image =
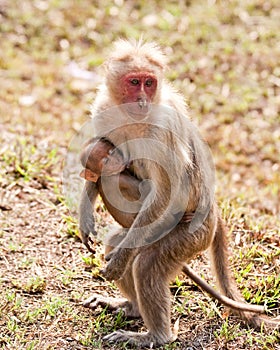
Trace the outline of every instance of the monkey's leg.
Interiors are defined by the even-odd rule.
[[[176,339],[177,335],[173,333],[171,329],[170,310],[170,298],[169,281],[181,270],[183,262],[191,260],[198,253],[205,249],[210,245],[215,229],[215,218],[214,213],[210,211],[209,216],[201,226],[193,233],[188,232],[189,223],[181,223],[163,238],[149,246],[142,247],[134,261],[133,266],[133,274],[140,313],[148,330],[146,333],[140,333],[120,331],[114,332],[103,338],[111,342],[127,342],[139,346],[161,345]]]
[[[148,331],[144,333],[129,332],[120,330],[112,333],[103,338],[110,342],[127,342],[134,345],[148,347],[152,344],[157,345],[163,344],[177,339],[172,333],[170,319],[170,303],[169,280],[168,276],[171,272],[161,261],[157,251],[150,250],[143,247],[135,259],[133,265],[133,275],[135,283],[140,312]],[[178,264],[178,269],[180,269]]]
[[[93,309],[97,308],[99,305],[103,307],[107,306],[110,310],[114,310],[117,314],[121,309],[126,317],[140,317],[134,283],[132,273],[132,266],[128,266],[121,280],[116,281],[115,283],[125,298],[116,298],[104,297],[95,293],[83,302],[83,306]],[[114,248],[123,238],[126,234],[127,230],[122,229],[117,231],[113,231],[106,239],[105,256],[111,252]]]
[[[140,313],[138,308],[135,290],[134,284],[132,276],[131,265],[127,270],[123,276],[121,280],[115,282],[115,283],[121,292],[126,298],[121,298],[105,297],[101,295],[97,294],[93,294],[87,299],[83,302],[83,306],[94,310],[99,306],[106,307],[110,310],[114,310],[114,313],[118,313],[121,309],[126,317],[136,318],[140,317]]]

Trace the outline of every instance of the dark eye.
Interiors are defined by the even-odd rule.
[[[106,157],[102,159],[103,164],[107,164],[109,162],[109,158],[107,157]]]
[[[146,80],[145,84],[147,87],[151,87],[153,83],[152,79],[147,79],[149,80]]]
[[[132,85],[138,85],[139,84],[139,80],[134,78],[135,79],[133,79],[130,81]]]

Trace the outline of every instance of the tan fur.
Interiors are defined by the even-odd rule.
[[[153,180],[156,191],[153,202],[149,191],[136,211],[132,224],[128,226],[127,217],[118,217],[118,211],[114,211],[114,216],[120,223],[123,219],[129,229],[109,236],[105,259],[109,262],[103,273],[110,280],[115,280],[118,286],[129,302],[125,307],[126,314],[141,315],[148,329],[147,333],[140,334],[132,332],[117,331],[104,338],[109,341],[124,341],[141,347],[162,344],[174,340],[175,336],[172,332],[170,318],[169,282],[182,268],[188,262],[200,252],[210,247],[213,256],[212,260],[218,283],[226,296],[237,301],[243,300],[232,279],[228,266],[228,253],[225,229],[218,213],[216,205],[208,191],[207,180],[204,175],[205,158],[203,142],[197,138],[187,116],[187,109],[182,97],[163,78],[166,60],[156,45],[133,42],[118,41],[106,64],[106,80],[100,89],[93,108],[93,122],[96,128],[96,137],[105,136],[116,146],[125,147],[121,150],[126,158],[132,153],[141,156],[145,159],[134,160],[132,170],[139,180],[146,179]],[[123,126],[118,117],[124,118],[125,114],[104,114],[98,115],[107,108],[121,104],[120,87],[119,80],[125,73],[144,70],[156,74],[158,81],[158,88],[154,103],[171,107],[173,111],[168,112],[155,109],[144,121],[139,120],[139,125],[129,125]],[[114,180],[108,182],[86,184],[80,207],[80,228],[84,243],[89,247],[90,232],[94,233],[94,221],[92,213],[92,206],[99,190],[106,200],[107,186],[114,184]],[[168,234],[161,236],[163,230],[172,224],[172,212],[192,212],[205,207],[209,207],[209,212],[205,217],[202,225],[193,230],[190,222],[179,222]],[[260,327],[262,322],[275,326],[277,323],[255,314],[238,310],[240,317],[253,326]],[[148,159],[151,154],[151,146],[145,142],[141,143],[143,137],[148,139],[152,138],[159,147],[153,147],[153,156],[162,162],[162,167]],[[86,306],[95,307],[99,304],[98,297],[86,302]],[[138,146],[140,151],[128,142],[140,136]],[[169,149],[179,156],[179,161],[174,160],[168,153]],[[155,124],[159,119],[167,126],[166,131]],[[170,189],[172,179],[176,196],[172,197]],[[156,234],[160,235],[158,241],[150,240]],[[112,129],[106,133],[107,125],[113,125]],[[123,198],[117,198],[121,208]],[[166,209],[171,201],[172,205],[171,211]],[[178,137],[174,139],[174,134],[167,130],[172,130]],[[148,203],[148,210],[141,209]],[[136,248],[129,248],[132,243]],[[185,200],[189,194],[190,200]],[[125,304],[117,303],[119,307]],[[141,135],[137,134],[141,128]],[[108,208],[110,212],[110,200]]]

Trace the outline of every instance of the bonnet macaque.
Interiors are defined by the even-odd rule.
[[[119,169],[128,164],[135,180],[148,185],[144,186],[144,192],[136,183],[140,196],[134,214],[129,213],[122,217],[122,198],[118,199],[117,211],[112,214],[108,197],[116,185],[115,178],[120,179],[122,175],[104,176],[104,181],[86,181],[80,205],[80,231],[84,243],[90,248],[91,234],[95,234],[93,207],[97,194],[101,194],[109,211],[124,228],[121,232],[112,233],[107,241],[106,252],[107,267],[103,270],[107,280],[113,280],[127,300],[123,301],[105,299],[95,295],[85,302],[85,306],[93,308],[100,304],[112,307],[122,307],[127,315],[141,315],[148,330],[144,333],[116,331],[106,336],[105,340],[112,342],[124,341],[141,347],[153,345],[159,345],[175,340],[177,335],[171,328],[169,283],[182,269],[188,274],[188,268],[185,264],[191,261],[199,253],[209,248],[211,254],[213,270],[220,290],[226,297],[238,302],[244,301],[231,275],[228,259],[228,249],[227,234],[212,193],[212,181],[210,158],[204,144],[189,119],[187,109],[182,96],[163,78],[167,59],[156,44],[139,42],[135,43],[122,40],[116,42],[112,53],[106,62],[106,74],[104,82],[100,88],[92,110],[92,119],[95,129],[94,137],[104,138],[122,153],[123,160]],[[247,311],[241,307],[235,311],[243,320],[257,329],[263,325],[274,327],[280,323],[263,315],[257,315],[260,309],[256,306]],[[195,213],[192,220],[181,220],[185,213]],[[115,113],[118,105],[122,113]],[[115,112],[110,114],[110,107]]]
[[[111,176],[119,174],[120,176],[111,181],[119,181],[115,185],[120,187],[120,190],[131,202],[139,200],[140,196],[139,186],[141,182],[128,172],[129,165],[124,160],[120,151],[104,138],[99,139],[93,138],[85,144],[80,157],[84,169],[81,171],[80,176],[88,181],[97,182],[101,176]],[[198,284],[200,288],[201,288],[225,305],[237,309],[243,308],[243,310],[259,312],[265,311],[263,307],[237,302],[222,295],[212,288],[193,271],[186,263],[183,267],[183,272]],[[107,201],[102,189],[101,181],[98,183],[99,191],[111,214],[122,225],[127,228],[131,226],[134,220],[136,215],[132,213],[129,217],[128,213],[125,218],[120,214],[116,208],[112,206],[110,202]],[[182,223],[189,223],[193,218],[195,213],[184,213],[180,221]],[[89,305],[92,300],[92,296],[84,305]]]

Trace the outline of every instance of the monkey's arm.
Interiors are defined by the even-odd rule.
[[[136,216],[141,207],[141,201],[143,192],[141,190],[140,181],[129,173],[126,171],[118,175],[114,175],[109,177],[104,177],[97,182],[98,189],[102,199],[107,209],[114,219],[122,226],[127,228],[131,227]]]
[[[175,215],[174,208],[172,202],[176,196],[176,188],[175,191],[175,197],[172,193],[173,199],[168,196],[168,192],[173,191],[166,179],[166,176],[158,166],[151,165],[149,168],[153,175],[153,189],[144,200],[141,208],[126,236],[122,241],[110,254],[105,257],[109,262],[107,266],[103,271],[104,276],[109,280],[116,280],[121,277],[129,260],[136,255],[139,247],[146,245],[151,244],[170,232],[175,227],[178,222],[178,219]],[[180,183],[179,181],[175,181],[176,185]],[[184,212],[184,208],[182,203],[182,212]]]
[[[86,181],[85,185],[82,192],[79,208],[79,228],[81,235],[82,241],[85,245],[89,251],[94,252],[89,243],[93,243],[92,239],[90,236],[90,234],[96,235],[95,226],[95,222],[93,214],[93,208],[98,192],[97,186],[95,182]]]

